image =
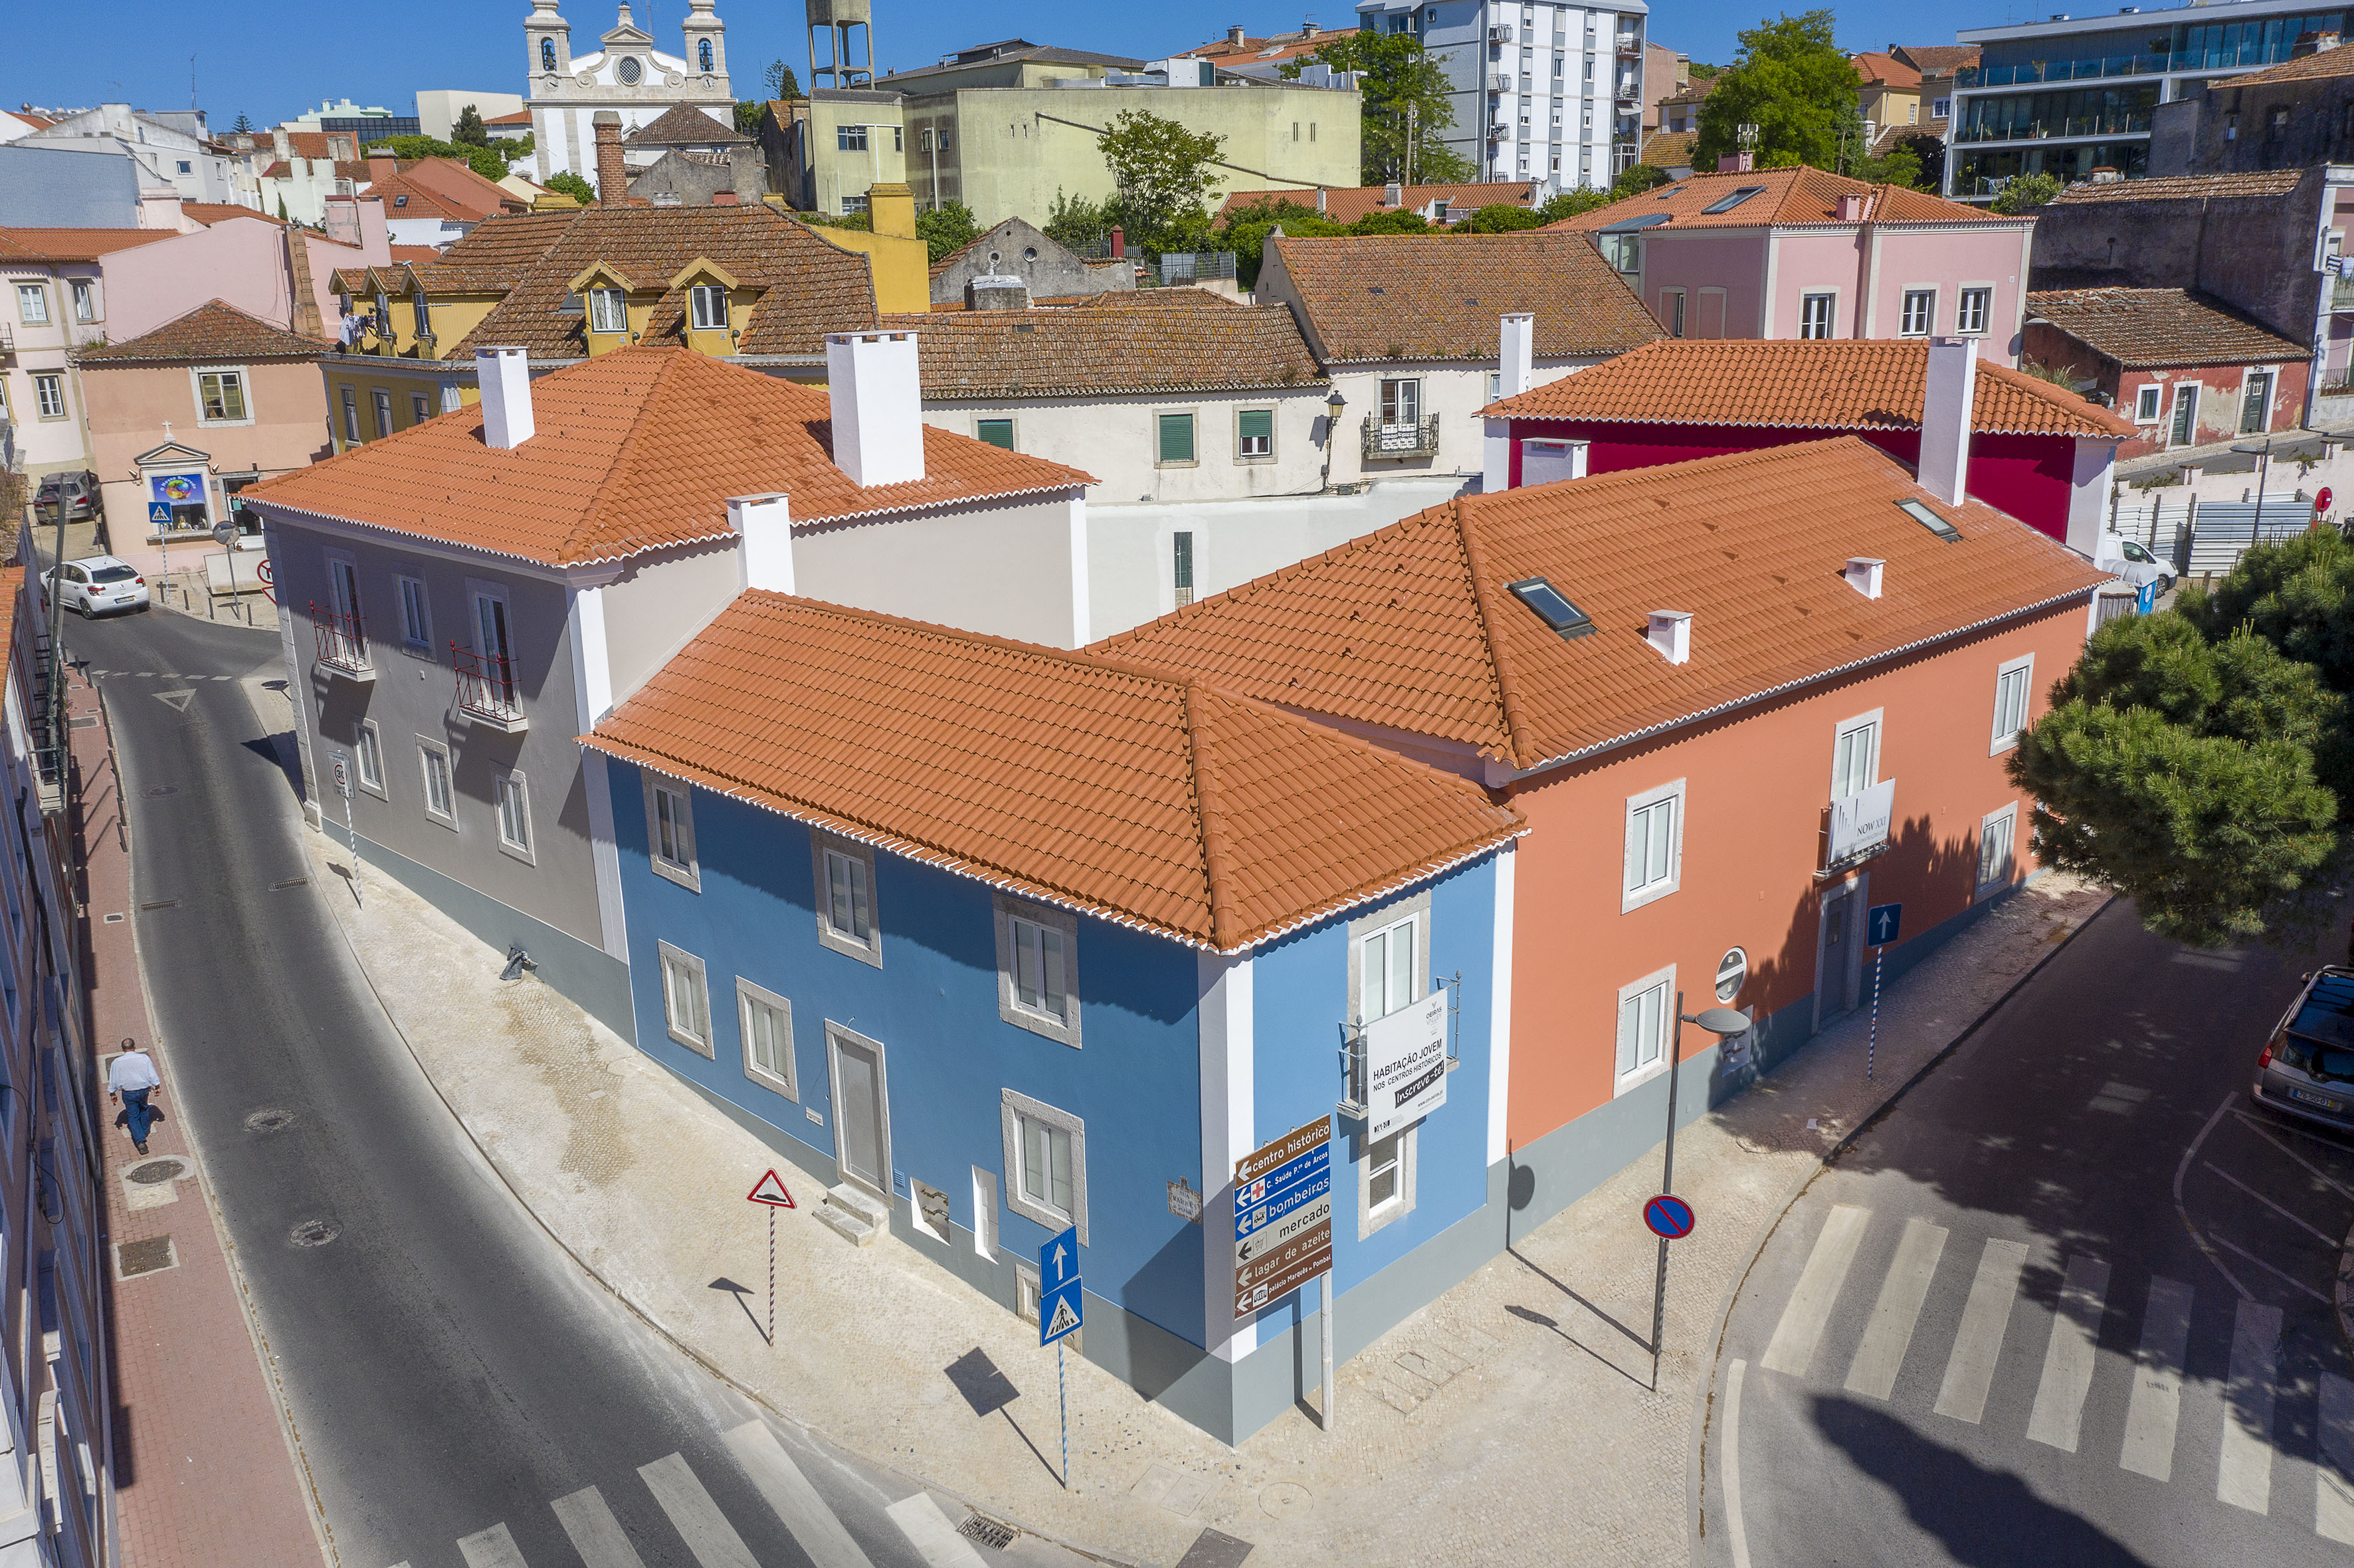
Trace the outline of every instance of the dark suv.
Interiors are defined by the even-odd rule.
[[[58,520],[58,508],[63,504],[65,522],[86,522],[99,515],[101,504],[99,477],[90,471],[54,472],[41,477],[34,499],[37,521],[54,525]]]
[[[2261,1054],[2252,1090],[2253,1100],[2270,1110],[2348,1131],[2354,1131],[2354,969],[2332,967],[2313,973]]]

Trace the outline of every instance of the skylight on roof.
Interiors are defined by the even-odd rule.
[[[1919,501],[1905,498],[1896,503],[1902,511],[1946,542],[1959,542],[1964,537],[1951,524]]]
[[[1728,211],[1765,191],[1765,186],[1751,185],[1738,188],[1702,208],[1704,214],[1717,214]]]
[[[1599,232],[1606,234],[1618,234],[1644,228],[1670,221],[1673,215],[1664,212],[1659,212],[1643,215],[1609,225]]]
[[[1552,629],[1566,639],[1583,636],[1596,630],[1591,619],[1542,576],[1509,584],[1510,590],[1530,608]]]

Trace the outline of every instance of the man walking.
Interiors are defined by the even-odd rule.
[[[160,1087],[160,1078],[150,1054],[137,1048],[133,1040],[127,1037],[122,1042],[122,1049],[109,1066],[108,1082],[110,1100],[119,1099],[124,1105],[129,1131],[138,1153],[147,1154],[147,1139],[151,1125],[157,1114],[148,1104],[150,1095]]]

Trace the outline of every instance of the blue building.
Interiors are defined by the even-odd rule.
[[[832,1191],[827,1217],[855,1241],[883,1224],[1011,1310],[1034,1316],[1038,1245],[1076,1224],[1088,1297],[1083,1353],[1210,1433],[1238,1442],[1304,1393],[1320,1331],[1315,1284],[1237,1308],[1235,1165],[1285,1133],[1331,1118],[1335,1357],[1344,1359],[1500,1251],[1504,1238],[1503,1063],[1512,848],[1522,821],[1476,786],[1194,679],[762,591],[747,591],[586,739],[614,793],[639,1045]],[[1400,1027],[1445,1036],[1410,1122],[1353,1114]]]

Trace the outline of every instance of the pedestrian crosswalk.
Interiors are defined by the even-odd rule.
[[[1850,1395],[1886,1403],[1904,1398],[1902,1387],[1926,1389],[1933,1354],[1943,1351],[1933,1410],[1937,1417],[1984,1427],[1999,1380],[2034,1368],[2034,1385],[2022,1435],[2027,1442],[2106,1463],[2107,1456],[2085,1453],[2089,1432],[2117,1443],[2117,1467],[2161,1483],[2188,1482],[2179,1455],[2203,1456],[2196,1468],[2211,1463],[2217,1502],[2264,1516],[2283,1501],[2275,1414],[2284,1389],[2309,1391],[2318,1382],[2318,1416],[2313,1420],[2314,1528],[2321,1537],[2354,1544],[2354,1381],[2318,1371],[2310,1381],[2283,1380],[2282,1308],[2243,1297],[2232,1297],[2232,1330],[2225,1364],[2219,1332],[2203,1352],[2193,1352],[2195,1291],[2190,1284],[2158,1277],[2146,1288],[2116,1291],[2109,1260],[2081,1252],[2069,1256],[2040,1343],[2004,1349],[2038,1315],[2018,1311],[2030,1251],[2026,1243],[2002,1237],[1978,1239],[1974,1245],[1917,1216],[1904,1219],[1892,1251],[1874,1250],[1875,1213],[1862,1205],[1834,1204],[1827,1214],[1776,1320],[1758,1364],[1800,1382],[1839,1376],[1834,1330],[1855,1332],[1854,1308],[1872,1277],[1859,1259],[1887,1259],[1845,1370],[1843,1387]],[[2137,1345],[2129,1362],[2100,1354],[2104,1316],[2139,1308]],[[2186,1369],[2196,1363],[2209,1369],[2193,1406],[2200,1440],[2187,1444]],[[1941,1283],[1949,1295],[1968,1278],[1958,1319],[1934,1308]],[[1940,1346],[1924,1330],[1925,1319],[1952,1325],[1952,1339]],[[2087,1409],[2106,1408],[2106,1422],[2087,1423]],[[1876,1248],[1886,1249],[1889,1226],[1879,1226]],[[2123,1393],[2121,1432],[2111,1398]],[[2115,1372],[2129,1367],[2129,1379],[2119,1388]]]
[[[724,1445],[813,1568],[874,1568],[869,1558],[766,1424],[755,1419],[721,1435]],[[700,1568],[765,1568],[683,1454],[672,1453],[637,1467],[638,1481]],[[643,1559],[601,1489],[592,1485],[551,1500],[548,1506],[583,1568],[647,1568]],[[981,1568],[982,1559],[928,1493],[919,1491],[883,1510],[927,1568]],[[459,1539],[455,1547],[467,1568],[571,1568],[571,1563],[528,1563],[505,1520]]]

